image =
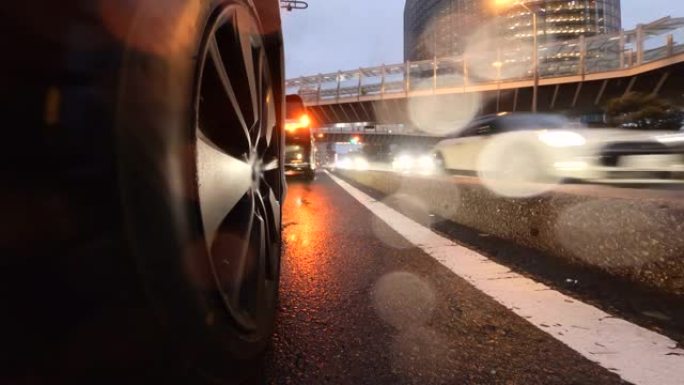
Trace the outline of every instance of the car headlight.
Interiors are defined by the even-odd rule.
[[[336,163],[336,167],[342,169],[348,169],[352,167],[352,163],[351,159],[347,158],[343,158],[343,159],[337,161]]]
[[[417,163],[420,170],[425,171],[430,171],[434,169],[435,167],[435,162],[433,157],[429,155],[424,155],[420,157],[419,156]]]
[[[408,155],[399,155],[401,156],[396,157],[393,162],[393,167],[396,169],[405,170],[410,169],[414,166],[415,160],[412,156]]]
[[[359,171],[365,171],[369,169],[369,163],[366,159],[362,158],[356,158],[354,161],[354,168]]]
[[[581,135],[575,132],[569,131],[544,131],[538,134],[538,138],[544,143],[549,146],[558,148],[565,147],[573,147],[582,146],[586,144],[586,139]]]

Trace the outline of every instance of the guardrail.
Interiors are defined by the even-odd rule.
[[[469,51],[463,56],[379,66],[291,79],[286,82],[288,93],[298,93],[308,105],[352,98],[373,97],[382,99],[385,95],[462,87],[477,84],[529,80],[533,78],[531,46],[507,44],[507,49],[501,48],[495,40],[478,43],[483,49]],[[684,53],[684,17],[678,18],[667,17],[644,25],[639,25],[636,29],[615,34],[608,34],[568,41],[539,45],[539,69],[541,78],[550,78],[598,73],[631,68]]]
[[[511,198],[497,195],[477,181],[448,177],[414,176],[382,171],[365,171],[337,170],[337,174],[352,182],[373,190],[387,198],[403,199],[403,204],[427,219],[433,214],[486,236],[490,236],[541,252],[579,266],[589,267],[654,290],[677,295],[684,295],[684,260],[681,255],[684,239],[682,224],[684,220],[684,204],[681,200],[682,191],[641,190],[626,192],[616,188],[583,185],[579,186],[561,186],[538,196],[527,198]]]

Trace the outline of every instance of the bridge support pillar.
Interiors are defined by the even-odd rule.
[[[559,92],[560,88],[560,84],[556,84],[552,98],[550,106],[550,108],[552,111],[555,107]]]
[[[657,96],[660,92],[660,91],[669,77],[670,75],[670,71],[668,71],[663,73],[652,93],[653,96]]]
[[[593,105],[598,106],[604,94],[608,84],[609,81],[610,80],[606,79],[603,81],[598,94]]]
[[[575,93],[573,99],[571,108],[575,108],[579,99],[580,94],[583,86],[583,82],[579,82],[577,85]]]
[[[619,42],[619,68],[621,69],[625,68],[625,36],[624,29],[620,29]]]
[[[518,97],[519,92],[519,88],[516,88],[514,92],[513,106],[512,111],[515,112],[517,111]]]

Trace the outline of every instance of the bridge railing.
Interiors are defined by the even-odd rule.
[[[507,42],[503,46],[494,40],[477,45],[487,49],[469,50],[463,56],[395,64],[296,78],[287,81],[287,92],[300,94],[307,104],[365,98],[381,99],[387,95],[463,87],[476,84],[508,82],[533,79],[532,47],[524,42]],[[648,24],[640,25],[635,29],[614,34],[607,34],[573,40],[539,45],[539,73],[542,78],[592,74],[629,68],[684,53],[684,18],[667,17]]]
[[[352,125],[347,125],[334,125],[321,127],[317,129],[317,133],[332,134],[349,134],[353,135],[357,134],[366,135],[397,135],[420,136],[434,136],[414,127],[400,124],[367,125],[360,124]]]

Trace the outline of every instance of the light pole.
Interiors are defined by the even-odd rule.
[[[536,114],[538,106],[539,74],[539,62],[538,31],[538,17],[537,12],[533,10],[526,5],[524,3],[520,2],[521,5],[532,14],[533,42],[533,54],[532,58],[533,64],[533,85],[532,108],[532,112]]]
[[[524,0],[494,0],[494,5],[496,8],[507,7],[518,5],[522,7],[526,10],[531,13],[532,17],[533,51],[532,55],[533,71],[533,85],[532,108],[532,112],[536,113],[538,109],[538,101],[539,81],[540,77],[539,70],[539,58],[538,35],[538,14],[536,9],[533,9],[528,6]]]
[[[501,84],[501,72],[503,64],[501,61],[500,54],[500,49],[497,49],[497,59],[492,65],[496,70],[497,92],[496,108],[496,112],[499,113],[500,109]]]

